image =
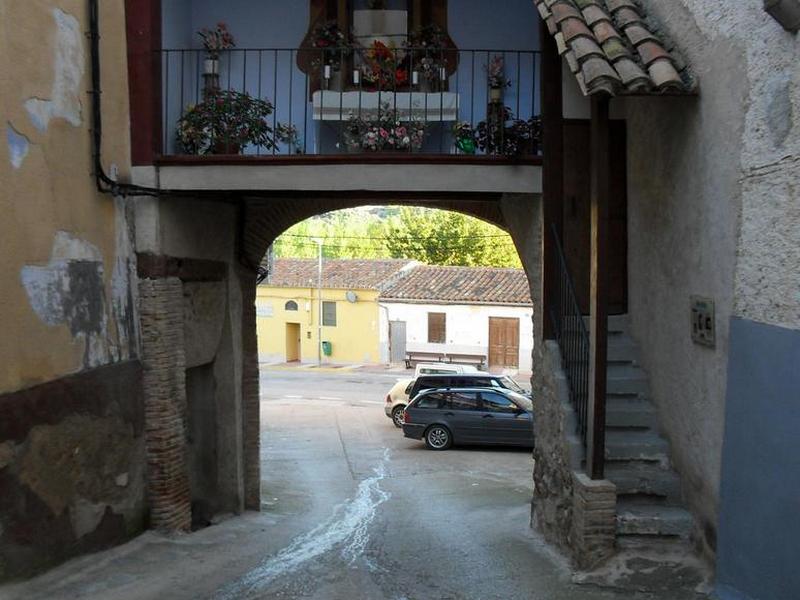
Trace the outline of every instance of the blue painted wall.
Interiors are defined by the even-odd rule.
[[[725,425],[720,498],[720,516],[717,561],[718,595],[724,600],[797,600],[800,596],[800,331],[766,325],[734,317],[731,321]]]
[[[305,75],[296,67],[295,55],[287,50],[299,47],[308,27],[308,0],[229,0],[223,3],[216,0],[164,0],[162,9],[163,45],[166,49],[202,49],[197,31],[224,21],[235,38],[238,50],[222,55],[220,87],[247,91],[255,96],[269,99],[275,106],[275,122],[294,124],[298,128],[301,140],[311,153],[317,146],[317,137],[325,150],[335,152],[338,135],[332,126],[326,124],[322,129],[311,118],[310,104],[307,100]],[[504,101],[518,117],[526,119],[539,113],[538,92],[534,92],[534,82],[540,72],[538,59],[529,53],[514,52],[538,50],[538,14],[530,0],[505,0],[502,10],[483,0],[449,0],[449,32],[460,49],[501,49],[511,51],[505,54],[507,75],[514,84],[505,93]],[[175,124],[185,108],[202,100],[202,53],[174,52],[167,55],[162,64],[164,75],[165,146],[168,152],[174,151]],[[485,66],[493,53],[483,52],[474,54],[462,53],[458,71],[449,80],[450,91],[459,91],[461,101],[461,119],[477,123],[485,118],[488,90],[486,84]],[[448,123],[442,126],[431,126],[432,135],[425,147],[437,151],[442,147],[446,152],[451,146]],[[242,51],[262,48],[268,51]]]

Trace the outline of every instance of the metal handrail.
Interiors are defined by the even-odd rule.
[[[587,442],[589,388],[590,339],[577,298],[573,281],[568,268],[566,259],[557,230],[553,227],[552,232],[558,263],[557,302],[551,302],[550,317],[560,350],[563,366],[569,382],[570,399],[577,415],[577,431],[581,436],[585,450]]]

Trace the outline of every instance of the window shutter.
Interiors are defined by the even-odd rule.
[[[336,326],[337,322],[336,315],[336,302],[323,302],[322,305],[323,310],[322,319],[322,326]]]
[[[428,313],[428,343],[446,343],[446,313]]]

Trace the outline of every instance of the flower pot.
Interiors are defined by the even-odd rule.
[[[209,75],[219,75],[219,58],[208,58],[204,60],[204,74]]]
[[[217,155],[237,155],[241,153],[241,144],[222,139],[214,142],[211,153]]]
[[[503,88],[499,87],[490,87],[490,101],[493,103],[498,103],[502,101],[503,92]]]

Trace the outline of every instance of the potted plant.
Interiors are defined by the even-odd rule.
[[[421,149],[425,135],[425,123],[419,120],[402,121],[397,119],[388,102],[382,106],[383,111],[378,118],[368,119],[351,114],[344,128],[344,141],[348,151],[355,152],[405,151],[409,152]]]
[[[319,73],[325,87],[333,87],[341,90],[341,78],[343,61],[352,54],[352,43],[339,28],[337,21],[329,21],[316,27],[313,32],[311,42],[312,46],[316,51],[312,59],[311,64]]]
[[[494,55],[486,68],[487,72],[487,79],[490,91],[490,100],[494,103],[499,103],[502,99],[503,89],[511,85],[511,80],[506,77],[504,71],[504,60],[502,56],[498,55]]]
[[[364,61],[361,67],[361,78],[366,88],[370,90],[388,90],[408,85],[408,71],[398,59],[397,50],[389,47],[380,41],[375,41],[363,54]]]
[[[235,47],[235,42],[232,34],[228,31],[227,26],[224,22],[219,22],[214,29],[202,28],[198,33],[206,51],[207,57],[204,61],[204,73],[208,75],[219,75],[219,57],[221,52]]]
[[[474,155],[476,150],[475,132],[470,123],[466,122],[456,122],[453,127],[454,144],[459,151],[465,154]]]
[[[429,25],[412,32],[405,44],[408,60],[412,74],[412,83],[419,86],[423,91],[439,91],[445,79],[448,65],[448,56],[446,52],[448,39],[446,33],[436,25]]]
[[[489,155],[519,156],[537,154],[541,138],[541,122],[539,117],[532,117],[526,120],[517,119],[509,107],[504,106],[501,113],[485,121],[481,121],[475,129],[474,134],[475,143],[479,149]]]
[[[273,105],[268,101],[255,98],[246,93],[222,90],[210,90],[199,104],[190,107],[178,121],[176,134],[178,143],[186,153],[202,155],[213,154],[238,154],[246,145],[254,145],[270,150],[275,147],[275,136],[268,120],[273,111]]]

